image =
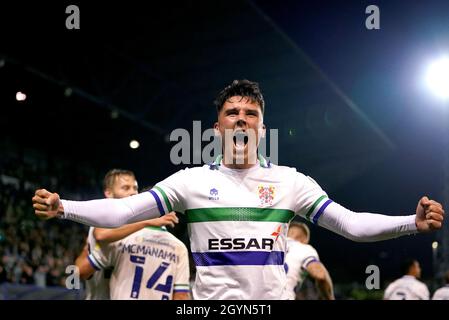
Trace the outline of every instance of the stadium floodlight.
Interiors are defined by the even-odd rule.
[[[16,100],[19,101],[25,101],[26,99],[26,94],[23,93],[19,91],[16,94]]]
[[[436,241],[435,240],[432,244],[432,247],[435,251],[438,247],[438,242]]]
[[[129,145],[131,149],[135,149],[139,148],[140,145],[138,141],[136,140],[132,140]]]
[[[437,96],[445,100],[449,100],[449,56],[444,56],[432,62],[427,69],[426,80],[427,85],[432,92]]]

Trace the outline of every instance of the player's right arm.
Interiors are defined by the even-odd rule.
[[[52,193],[44,189],[40,189],[35,192],[35,195],[32,199],[34,209],[37,216],[42,219],[49,219],[59,217],[95,227],[110,228],[115,228],[120,226],[145,220],[159,218],[172,210],[168,200],[163,202],[159,199],[163,198],[155,192],[146,192],[128,197],[119,199],[104,199],[85,201],[78,201],[60,200],[58,193]]]
[[[35,213],[39,218],[48,219],[58,217],[97,227],[112,228],[148,219],[158,218],[166,212],[160,212],[157,201],[147,192],[120,199],[103,199],[87,201],[78,201],[60,200],[58,193],[52,193],[44,189],[40,189],[35,192],[35,196],[32,199]]]
[[[119,199],[105,199],[86,201],[78,201],[60,200],[58,193],[52,193],[44,189],[37,190],[32,200],[35,213],[40,219],[47,219],[59,217],[95,227],[110,228],[115,228],[123,225],[160,217],[172,211],[185,212],[184,203],[189,189],[185,187],[188,176],[185,173],[187,168],[174,174],[157,184],[154,188],[149,191],[128,197]]]

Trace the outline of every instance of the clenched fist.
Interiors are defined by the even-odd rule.
[[[425,196],[420,199],[418,203],[416,211],[416,224],[418,231],[423,232],[441,229],[444,218],[444,210],[441,204]]]
[[[32,199],[33,205],[34,210],[35,208],[35,214],[41,219],[47,220],[55,217],[61,215],[64,211],[60,199],[59,195],[56,193],[52,193],[44,189],[39,189],[35,191],[35,195]]]

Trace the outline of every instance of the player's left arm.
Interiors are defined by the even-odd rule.
[[[444,211],[441,204],[426,197],[422,197],[419,201],[414,215],[398,216],[392,216],[380,214],[364,212],[354,212],[332,201],[314,180],[308,177],[298,174],[295,187],[296,203],[295,209],[297,213],[313,223],[328,229],[349,239],[356,241],[365,242],[385,240],[394,238],[419,232],[426,232],[441,229],[444,217]]]
[[[76,260],[75,263],[79,271],[79,275],[81,279],[86,280],[90,278],[95,272],[96,271],[93,267],[89,262],[88,257],[89,253],[87,244],[86,244],[83,249],[83,250]]]
[[[323,264],[319,261],[315,260],[307,265],[306,269],[309,275],[315,280],[316,286],[319,292],[322,299],[329,300],[335,300],[333,289],[333,285],[332,280],[328,271]]]
[[[439,229],[442,227],[444,218],[444,211],[443,207],[440,203],[430,199],[425,196],[419,200],[416,210],[416,216],[415,221],[418,231],[422,232],[426,232]]]
[[[190,289],[190,272],[188,252],[184,244],[180,244],[178,249],[179,257],[176,268],[176,273],[174,279],[173,300],[191,300]]]
[[[188,292],[174,292],[173,296],[173,300],[191,300],[190,293]]]
[[[99,271],[115,265],[117,250],[116,250],[118,242],[106,244],[102,245],[98,243],[95,247],[91,247],[89,253],[80,255],[77,260],[76,263],[80,271],[80,277],[85,280],[89,279],[96,271]]]
[[[427,232],[440,229],[442,225],[444,217],[444,211],[441,204],[424,196],[418,203],[415,215],[403,216],[391,216],[379,214],[362,212],[353,212],[333,202],[329,203],[318,222],[319,225],[331,230],[345,237],[355,241],[376,241],[390,239],[419,232]]]

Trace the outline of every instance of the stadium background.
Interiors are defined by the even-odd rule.
[[[425,194],[443,202],[445,153],[449,113],[423,87],[420,81],[425,63],[434,56],[449,48],[449,2],[435,0],[422,3],[398,1],[284,1],[280,4],[265,0],[251,1],[185,1],[174,4],[146,6],[138,2],[122,4],[84,2],[51,4],[33,4],[17,2],[1,10],[0,83],[0,178],[0,298],[82,298],[82,293],[64,291],[64,270],[81,250],[87,228],[68,221],[40,222],[33,215],[30,200],[35,188],[44,187],[70,199],[89,199],[101,197],[101,179],[110,168],[118,167],[134,170],[141,187],[152,184],[184,167],[171,164],[168,136],[173,129],[182,128],[192,131],[192,121],[201,120],[203,129],[212,126],[216,115],[212,102],[216,93],[233,79],[245,78],[260,82],[267,105],[265,120],[268,128],[279,128],[279,161],[315,178],[334,200],[354,210],[398,214],[413,213],[419,198]],[[337,299],[379,298],[382,291],[370,292],[364,288],[366,265],[375,264],[381,269],[381,288],[399,275],[399,264],[404,257],[414,256],[422,263],[424,280],[433,291],[440,283],[441,272],[448,267],[443,233],[408,237],[371,244],[358,244],[312,226],[312,242],[333,277]],[[78,4],[81,12],[81,30],[65,29],[65,7],[70,4]],[[381,30],[367,30],[365,8],[371,4],[379,5],[381,13]],[[182,223],[174,232],[185,240],[185,227]],[[25,102],[15,100],[18,90],[27,94]],[[135,138],[140,144],[139,149],[129,149],[129,142]],[[432,241],[440,241],[439,249],[432,251]]]

